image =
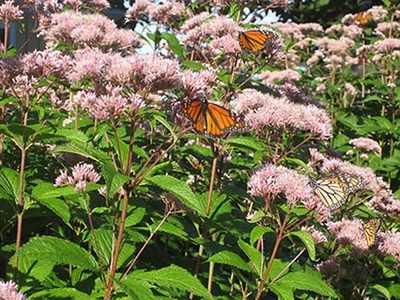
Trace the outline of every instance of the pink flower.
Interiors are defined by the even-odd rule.
[[[195,98],[204,97],[205,95],[212,87],[211,83],[217,79],[217,75],[214,71],[210,71],[204,70],[197,72],[188,69],[183,72],[182,77],[182,82],[183,86],[182,88],[187,98]]]
[[[210,44],[208,44],[208,47],[210,51],[212,56],[217,56],[223,54],[236,55],[240,53],[242,51],[239,43],[237,39],[229,35],[227,35],[222,37],[212,40]]]
[[[280,30],[285,37],[294,39],[295,40],[300,40],[304,39],[304,35],[300,28],[299,24],[298,24],[294,22],[286,23],[276,22],[275,24],[274,22],[274,27]]]
[[[323,140],[327,139],[331,136],[332,126],[330,118],[326,111],[319,108],[313,105],[303,105],[292,103],[286,97],[274,98],[268,94],[263,94],[254,90],[245,90],[236,97],[235,106],[239,113],[246,113],[245,119],[250,129],[257,131],[261,131],[270,127],[289,130],[309,131],[315,138]]]
[[[210,17],[210,14],[207,12],[202,12],[185,21],[181,27],[181,32],[183,33],[187,33],[188,31],[198,27],[208,18]]]
[[[378,23],[376,28],[375,28],[374,32],[377,36],[382,38],[386,38],[390,37],[392,31],[398,32],[399,30],[400,32],[400,23],[398,22],[392,21],[394,22],[384,22]]]
[[[0,299],[9,300],[22,300],[29,299],[24,295],[22,294],[17,292],[17,284],[10,280],[11,281],[6,282],[0,281]]]
[[[393,228],[384,233],[379,233],[378,239],[381,241],[378,248],[380,251],[395,258],[400,262],[400,232],[397,232],[397,230]]]
[[[262,79],[264,84],[281,83],[279,82],[286,81],[296,81],[300,80],[300,74],[294,70],[288,69],[289,70],[275,71],[265,71],[260,74],[260,79]]]
[[[9,24],[9,23],[14,21],[18,19],[22,19],[23,15],[23,11],[17,6],[14,6],[13,3],[15,1],[10,0],[6,1],[1,5],[0,6],[0,22],[4,22]]]
[[[308,184],[308,178],[297,173],[296,171],[288,169],[282,166],[278,166],[269,164],[257,169],[251,177],[248,183],[249,193],[255,196],[260,196],[270,200],[271,196],[275,198],[280,194],[284,194],[288,203],[292,204],[302,200],[306,201],[314,195],[312,189]]]
[[[156,3],[158,4],[145,0],[138,0],[130,7],[126,13],[127,20],[139,20],[144,17],[151,19],[153,21],[163,25],[168,26],[176,25],[181,19],[184,12],[185,7],[181,3],[177,2],[168,2],[164,4]]]
[[[374,48],[378,51],[380,52],[389,54],[396,49],[400,49],[400,39],[392,38],[387,38],[383,40],[380,40],[374,43]]]
[[[70,57],[62,54],[62,52],[53,50],[48,50],[38,51],[36,50],[32,52],[24,55],[22,59],[22,63],[24,67],[24,71],[26,74],[35,76],[41,78],[52,76],[61,78],[65,77],[71,66],[70,61]]]
[[[159,4],[152,6],[148,6],[149,14],[152,20],[153,20],[160,24],[167,26],[177,25],[182,18],[183,13],[185,8],[182,3],[176,2],[167,2],[164,4]]]
[[[348,83],[346,83],[344,87],[345,91],[350,95],[355,95],[357,94],[357,90],[356,89],[352,84]]]
[[[316,245],[317,244],[329,241],[328,240],[328,239],[324,234],[323,232],[318,230],[313,227],[315,226],[303,226],[302,225],[301,230],[306,231],[311,235]]]
[[[141,41],[138,35],[132,31],[128,32],[124,29],[117,29],[116,24],[105,16],[98,14],[83,14],[69,10],[64,12],[52,14],[52,18],[50,24],[47,19],[40,23],[40,28],[42,29],[41,33],[48,42],[55,43],[63,42],[68,45],[80,48],[84,48],[88,47],[101,49],[103,51],[127,51],[132,52],[141,45]]]
[[[382,177],[376,177],[369,182],[369,189],[371,189],[373,193],[373,197],[370,201],[366,203],[366,206],[372,210],[381,212],[386,215],[391,216],[398,217],[400,213],[400,200],[394,198],[393,193],[390,188],[389,184],[383,181]]]
[[[72,169],[72,176],[68,176],[67,171],[61,171],[61,175],[57,177],[55,182],[55,186],[71,185],[75,186],[75,191],[82,191],[86,190],[87,183],[95,183],[100,180],[100,176],[94,169],[94,165],[83,163],[75,165]]]
[[[372,139],[360,137],[360,138],[350,140],[349,143],[349,144],[353,145],[358,149],[360,150],[363,149],[367,151],[371,151],[375,153],[374,154],[378,156],[380,155],[382,150],[378,143]]]
[[[320,36],[324,34],[324,30],[322,26],[320,24],[316,23],[301,23],[303,24],[298,24],[298,27],[300,31],[306,35],[311,35],[313,36],[318,35]]]
[[[180,40],[186,45],[200,45],[201,41],[209,40],[211,36],[212,40],[220,38],[227,36],[236,37],[238,32],[240,28],[233,20],[224,16],[205,19],[206,15],[202,14],[200,18],[195,18],[189,23],[184,26],[182,30],[185,34],[180,37]],[[236,49],[236,46],[231,44],[228,48]],[[200,21],[204,18],[204,22]],[[194,25],[198,23],[198,27]],[[217,45],[214,44],[214,49]]]
[[[75,55],[70,72],[68,75],[68,79],[73,83],[86,79],[97,82],[102,82],[107,74],[107,70],[112,71],[111,69],[119,67],[116,61],[123,58],[118,54],[107,54],[95,49],[88,49],[78,50],[74,52]]]
[[[344,245],[353,244],[356,248],[367,251],[369,247],[368,247],[363,231],[362,221],[360,219],[356,219],[352,220],[343,219],[335,222],[331,221],[327,223],[328,230],[330,231],[332,235],[336,236],[339,242]]]
[[[32,95],[35,95],[36,93],[38,81],[37,78],[29,78],[28,76],[24,75],[17,75],[16,77],[12,79],[12,83],[11,87],[7,90],[7,92],[16,97],[24,100],[28,98]]]
[[[157,4],[155,4],[147,0],[136,0],[128,10],[126,13],[126,19],[129,20],[135,20],[139,21],[142,16],[148,16],[149,9],[150,9]]]
[[[82,108],[88,110],[93,117],[103,121],[112,120],[123,113],[127,107],[127,99],[121,95],[122,87],[114,87],[108,84],[105,88],[105,94],[99,95],[91,91],[82,91],[77,93],[75,97],[80,104]]]

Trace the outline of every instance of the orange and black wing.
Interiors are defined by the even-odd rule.
[[[371,13],[364,12],[360,12],[355,16],[355,20],[359,22],[361,25],[365,25],[366,24],[370,21],[372,17]]]
[[[273,41],[274,40],[278,37],[277,34],[271,31],[261,30],[247,30],[249,31],[239,32],[239,39],[241,46],[243,50],[249,50],[253,52],[254,53],[264,50],[269,41]]]
[[[246,129],[246,125],[243,119],[227,109],[217,104],[209,103],[205,100],[196,100],[198,99],[185,102],[182,107],[182,113],[188,117],[192,124],[193,128],[196,132],[214,137],[221,137],[230,132],[238,132]]]
[[[363,224],[364,229],[364,233],[367,243],[368,246],[370,246],[374,244],[376,240],[376,236],[381,224],[381,223],[380,219],[376,218],[378,219],[373,219]]]
[[[204,101],[196,99],[196,100],[187,101],[183,103],[182,107],[181,112],[189,118],[195,131],[199,133],[203,133],[206,127],[203,110],[204,110]]]

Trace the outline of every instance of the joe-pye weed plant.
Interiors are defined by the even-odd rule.
[[[2,166],[0,172],[2,227],[1,243],[4,279],[13,279],[25,294],[33,298],[113,299],[194,298],[336,298],[356,298],[377,295],[398,295],[399,234],[397,230],[399,203],[383,178],[392,179],[397,172],[389,162],[396,157],[396,76],[382,59],[360,60],[355,55],[366,58],[378,51],[380,35],[373,36],[367,25],[357,23],[352,15],[344,17],[341,37],[333,27],[325,30],[319,24],[274,24],[274,28],[261,27],[281,35],[269,44],[266,52],[249,53],[241,49],[237,33],[256,26],[240,22],[247,10],[238,3],[231,3],[229,13],[208,13],[205,7],[174,2],[160,3],[137,0],[127,12],[127,20],[141,24],[144,28],[140,35],[132,30],[116,28],[115,23],[98,13],[110,5],[106,2],[69,3],[44,2],[37,6],[40,33],[46,41],[46,50],[17,55],[4,45],[0,68],[2,88]],[[231,133],[221,139],[195,134],[181,108],[183,102],[201,98],[232,108],[246,121],[248,132]],[[364,186],[336,211],[326,208],[314,193],[309,179],[335,171],[361,176]],[[361,225],[371,217],[381,217],[383,225],[373,246],[368,248]],[[0,10],[6,25],[22,16],[18,7],[7,1]],[[389,20],[395,29],[394,15],[376,13],[385,9],[377,7],[370,12],[375,23]],[[379,72],[382,83],[391,83],[388,94],[367,79]],[[359,43],[349,41],[351,32],[363,32]],[[155,48],[149,55],[137,50],[145,43]],[[379,122],[386,117],[392,127],[384,130]],[[379,104],[381,115],[376,117],[375,101]],[[334,148],[347,153],[340,159]]]

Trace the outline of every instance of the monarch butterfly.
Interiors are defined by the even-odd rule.
[[[241,46],[243,50],[249,50],[255,53],[265,49],[267,45],[268,42],[274,40],[278,37],[276,33],[272,31],[260,30],[247,30],[249,31],[239,32],[239,41]]]
[[[359,22],[361,25],[365,25],[366,24],[370,21],[372,16],[371,13],[365,12],[360,12],[355,16],[355,20]]]
[[[368,247],[374,244],[376,240],[376,235],[380,227],[381,223],[380,219],[376,218],[378,219],[373,219],[363,224],[364,232],[365,237],[367,242]]]
[[[332,175],[314,180],[315,179],[311,179],[311,185],[313,186],[315,194],[319,197],[325,206],[333,210],[341,206],[347,199],[349,195],[353,192],[362,188],[363,187],[363,183],[360,176],[356,176],[346,173],[342,173],[336,172],[332,174]]]
[[[229,132],[234,132],[244,131],[246,128],[246,124],[242,118],[229,110],[217,104],[210,103],[206,100],[194,99],[196,100],[190,100],[183,103],[180,111],[189,118],[192,124],[193,128],[196,132],[214,137],[219,137],[223,136]]]

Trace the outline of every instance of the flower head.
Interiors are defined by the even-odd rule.
[[[267,198],[272,196],[275,197],[281,194],[285,195],[288,202],[292,204],[298,201],[306,201],[313,196],[313,192],[311,188],[308,184],[308,178],[297,173],[296,171],[285,168],[286,167],[268,164],[257,169],[251,177],[248,183],[249,193],[255,196],[261,196]]]
[[[264,94],[259,91],[251,90],[245,90],[239,94],[235,102],[235,106],[239,113],[246,113],[245,119],[250,129],[257,131],[261,131],[269,127],[290,130],[309,131],[317,138],[323,140],[327,139],[331,136],[332,124],[329,116],[326,111],[319,108],[313,105],[302,105],[290,102],[288,98],[284,97],[279,98],[275,98],[268,94]]]
[[[349,144],[353,145],[358,149],[360,150],[363,149],[367,151],[371,151],[374,152],[375,155],[380,155],[380,154],[382,150],[378,143],[372,139],[360,137],[360,138],[350,140],[349,143]]]
[[[17,6],[13,5],[14,1],[10,0],[7,1],[6,1],[1,5],[0,6],[0,22],[2,22],[9,23],[15,21],[13,20],[21,19],[23,16],[23,11]]]
[[[316,244],[326,242],[328,241],[328,239],[324,234],[324,233],[314,228],[314,226],[303,226],[302,225],[301,230],[308,232],[311,235],[313,239]]]
[[[336,236],[339,242],[344,245],[353,244],[356,248],[367,251],[368,250],[368,246],[364,236],[362,222],[360,219],[356,219],[352,220],[343,219],[335,222],[331,221],[327,223],[327,226],[332,235]]]
[[[11,281],[6,282],[0,281],[0,299],[11,300],[24,300],[28,298],[26,296],[22,294],[17,292],[17,284],[10,280]]]
[[[86,190],[87,183],[95,183],[100,180],[100,176],[94,169],[94,165],[83,163],[75,165],[72,169],[72,176],[68,176],[68,173],[65,171],[61,171],[61,175],[57,177],[54,185],[57,186],[70,185],[75,186],[75,191],[82,191]]]

